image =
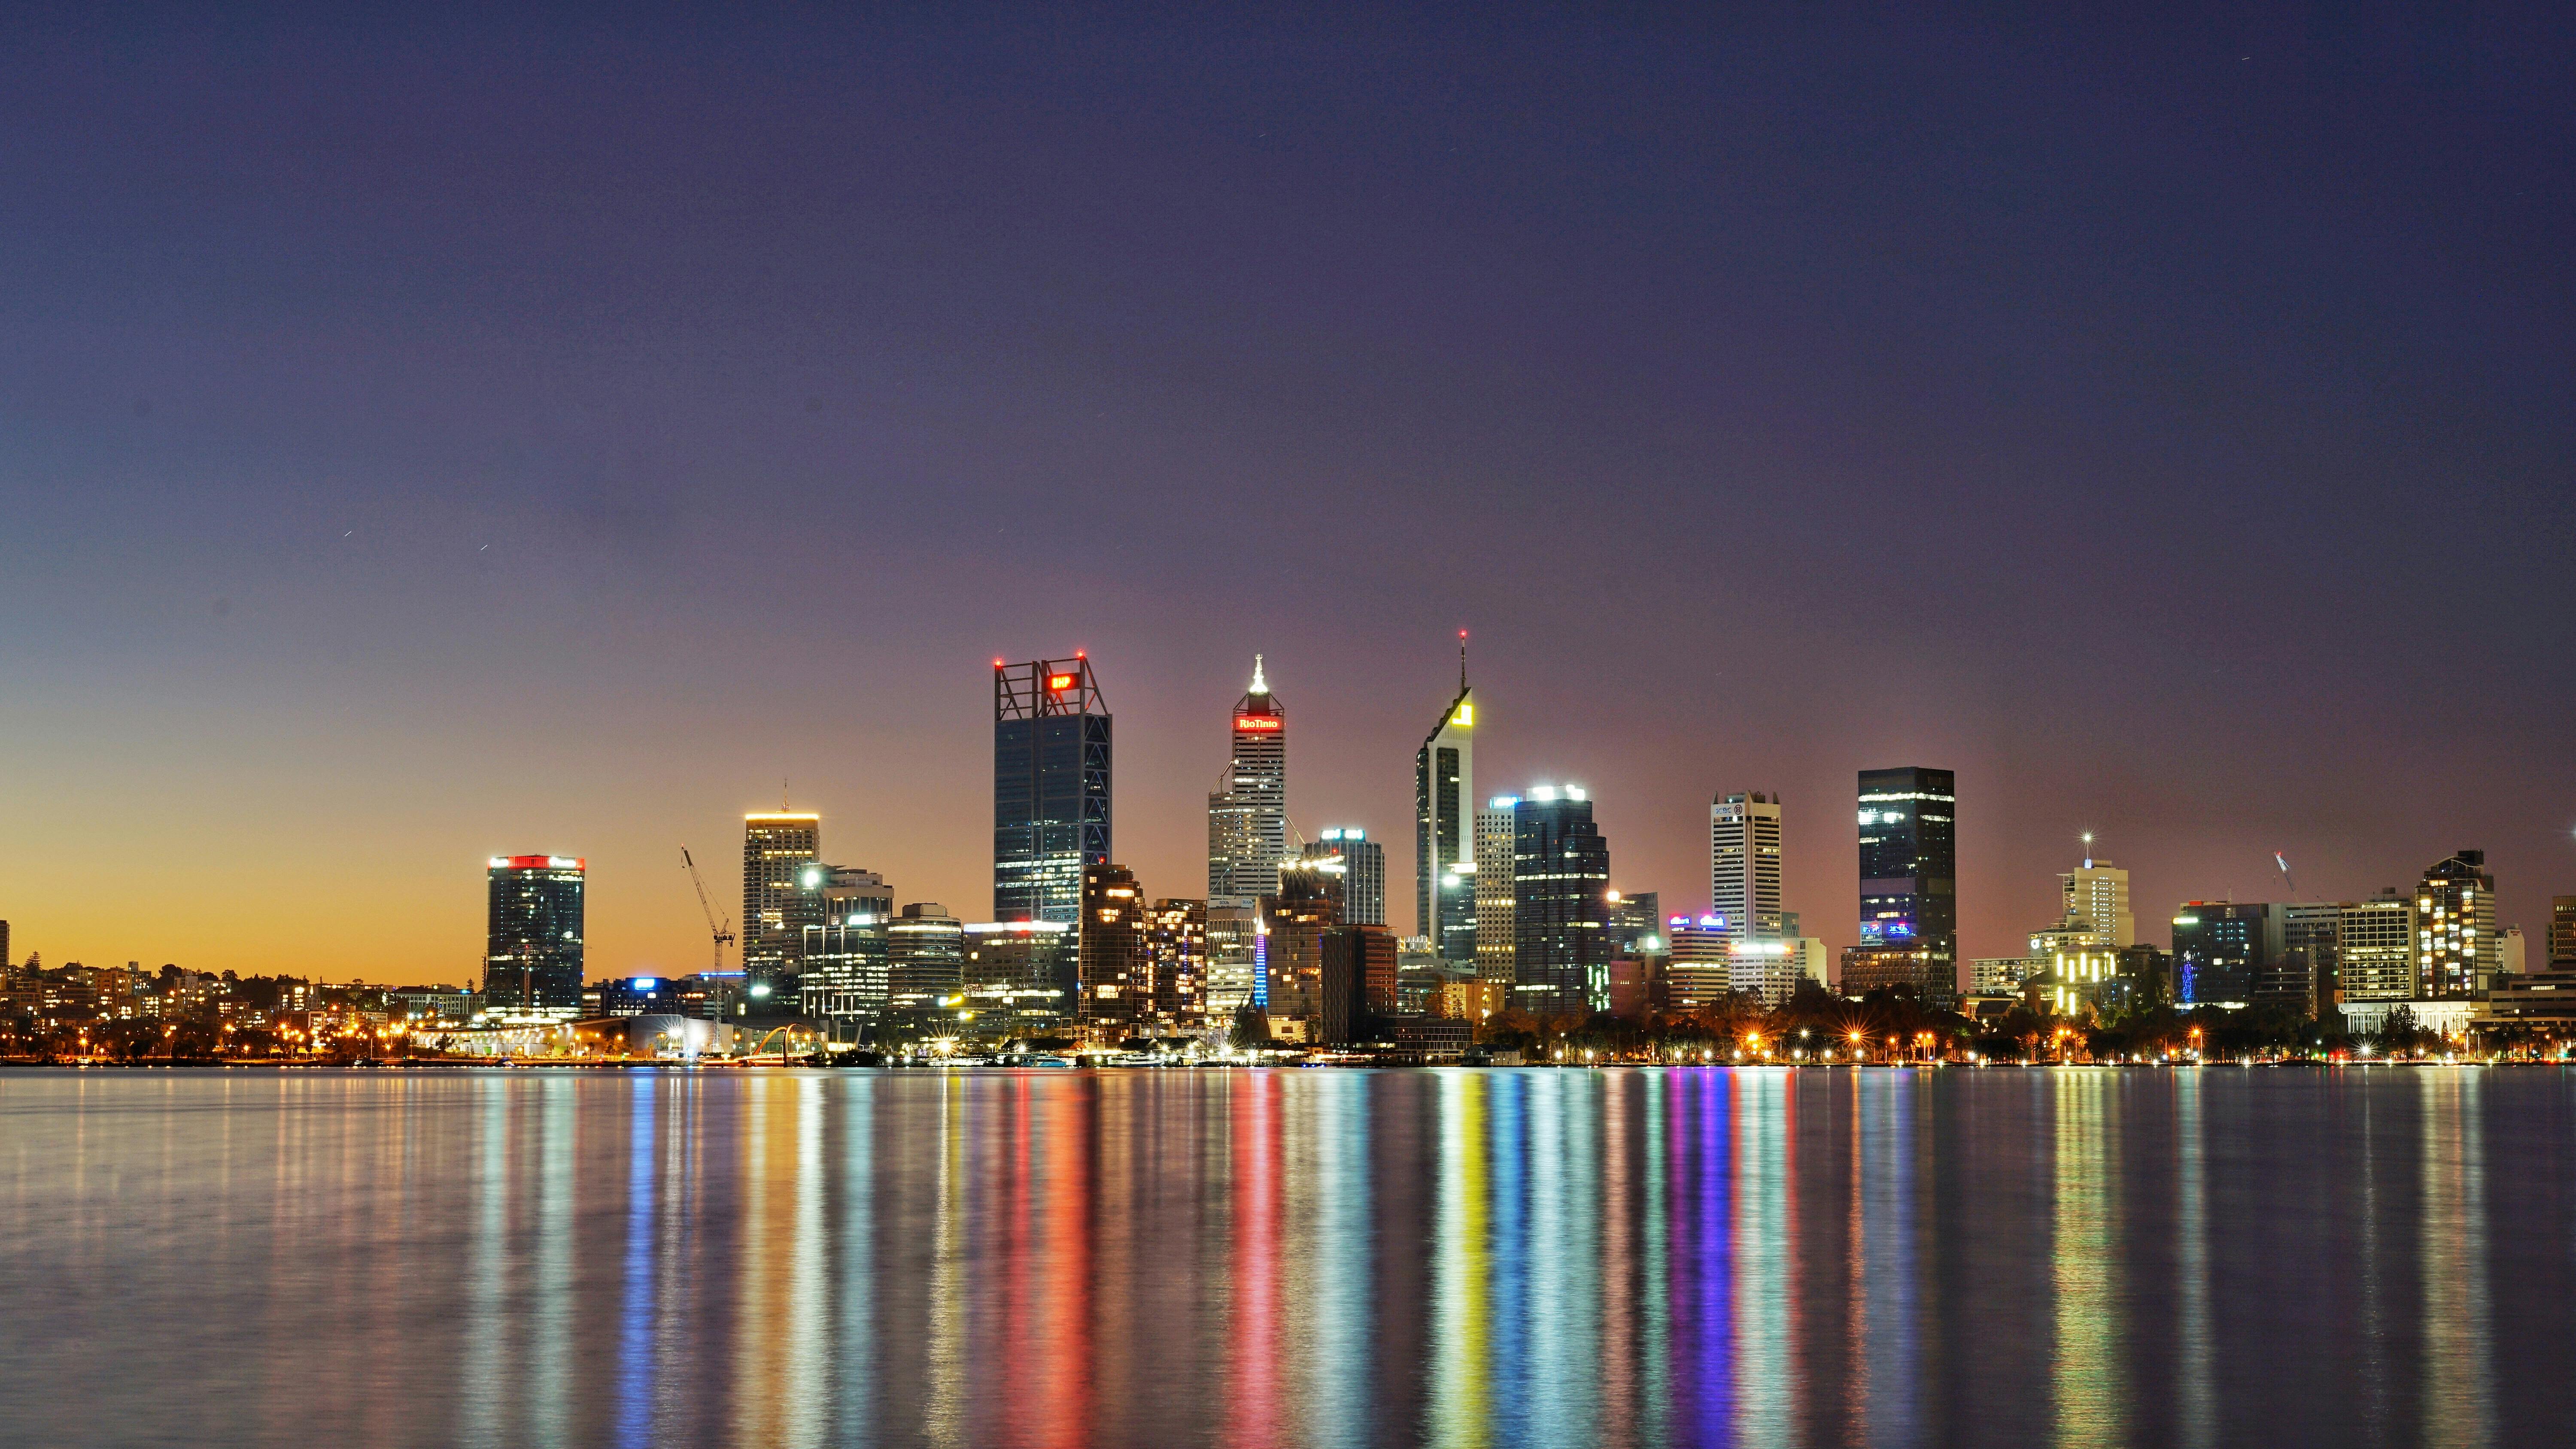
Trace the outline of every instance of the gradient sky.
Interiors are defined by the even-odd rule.
[[[2016,954],[2088,827],[2134,877],[2147,936],[2184,897],[2278,898],[2277,848],[2311,898],[2363,895],[2466,845],[2488,849],[2508,920],[2537,933],[2552,892],[2576,892],[2576,478],[2576,38],[2565,10],[2357,4],[2088,21],[1996,6],[1944,22],[1871,11],[1720,22],[1530,8],[1408,12],[1177,8],[1124,20],[927,8],[877,17],[638,8],[385,22],[281,10],[18,12],[0,60],[0,894],[18,956],[424,982],[474,977],[490,852],[587,855],[592,975],[702,966],[705,934],[677,861],[686,841],[735,908],[741,811],[791,798],[825,813],[826,854],[973,917],[990,910],[989,660],[1089,650],[1117,719],[1117,850],[1156,894],[1204,891],[1204,805],[1255,650],[1291,712],[1291,814],[1389,838],[1392,916],[1411,921],[1410,757],[1452,688],[1454,630],[1473,629],[1482,793],[1564,779],[1593,789],[1620,885],[1700,905],[1713,792],[1785,792],[1788,904],[1837,948],[1855,937],[1854,770],[1917,763],[1959,772],[1963,954]]]

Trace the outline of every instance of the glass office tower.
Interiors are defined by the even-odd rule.
[[[583,990],[585,860],[545,855],[491,856],[487,863],[488,921],[484,987],[488,1005],[571,1013],[580,1010]]]
[[[1035,920],[1073,924],[1079,920],[1084,868],[1108,864],[1111,846],[1111,720],[1086,657],[994,665],[995,811],[994,915],[998,921]]]
[[[1579,787],[1537,786],[1523,793],[1515,806],[1514,898],[1513,921],[1517,937],[1513,1005],[1534,1015],[1579,1016],[1609,1010],[1609,965],[1612,954],[1609,927],[1610,857],[1585,791]]]
[[[1916,766],[1859,772],[1858,799],[1861,951],[1883,950],[1913,954],[1910,970],[1920,1000],[1947,1005],[1957,992],[1955,806],[1955,772]]]
[[[1428,938],[1440,958],[1462,969],[1472,969],[1476,961],[1475,857],[1473,833],[1472,746],[1476,718],[1472,692],[1466,684],[1462,643],[1460,691],[1417,753],[1417,934]]]

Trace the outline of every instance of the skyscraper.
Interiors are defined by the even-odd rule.
[[[1385,925],[1385,862],[1383,845],[1367,839],[1363,830],[1351,826],[1323,829],[1317,842],[1308,845],[1302,854],[1308,859],[1337,859],[1342,865],[1341,919],[1346,924]]]
[[[759,995],[783,994],[785,977],[795,973],[806,927],[823,924],[823,878],[819,854],[819,813],[782,811],[754,813],[744,816],[742,947],[746,988],[768,988]]]
[[[1318,864],[1300,860],[1283,866],[1279,894],[1261,898],[1261,918],[1256,942],[1259,964],[1255,999],[1276,1022],[1312,1020],[1320,1006],[1321,943],[1324,932],[1340,924],[1334,876]]]
[[[1106,864],[1084,867],[1078,932],[1079,994],[1078,1015],[1098,1038],[1114,1040],[1151,1011],[1147,907],[1131,870]]]
[[[1592,806],[1581,786],[1540,786],[1525,791],[1516,807],[1514,922],[1518,939],[1514,1006],[1541,1015],[1582,1015],[1609,1010],[1610,941],[1608,931],[1609,851],[1593,819]]]
[[[1111,721],[1087,658],[1079,652],[1073,659],[994,665],[995,809],[994,913],[997,921],[1040,920],[1074,924],[1081,914],[1084,868],[1108,864],[1111,848]]]
[[[830,1022],[836,1040],[854,1040],[856,1023],[882,1014],[889,1006],[890,982],[887,922],[893,911],[893,892],[876,872],[844,867],[826,867],[821,891],[821,923],[804,927],[799,954],[799,997],[804,1014]]]
[[[1472,741],[1476,722],[1474,700],[1466,681],[1464,636],[1461,632],[1460,690],[1416,755],[1417,826],[1417,933],[1428,938],[1441,958],[1462,968],[1475,963],[1474,850],[1471,819],[1473,795]]]
[[[2494,879],[2485,869],[2483,850],[2462,850],[2426,869],[2416,893],[2415,930],[2417,997],[2424,1000],[2463,1000],[2487,992],[2500,963],[2494,919]]]
[[[586,870],[584,859],[544,855],[492,856],[487,863],[488,920],[484,980],[487,1004],[530,1010],[577,1011],[582,1004],[584,952],[584,897]]]
[[[1153,902],[1147,917],[1147,946],[1150,964],[1152,1013],[1160,1023],[1175,1029],[1188,1029],[1207,1017],[1209,944],[1207,903],[1203,900],[1167,898]]]
[[[2061,873],[2062,921],[2089,923],[2102,944],[2114,950],[2124,950],[2136,942],[2135,919],[2131,908],[2129,871],[2087,855],[2078,871]]]
[[[1712,913],[1724,918],[1731,939],[1777,937],[1781,931],[1781,840],[1782,808],[1779,795],[1757,792],[1720,795],[1710,807]]]
[[[2178,1000],[2189,1005],[2245,1005],[2251,1001],[2257,976],[2272,969],[2283,948],[2283,924],[2271,903],[2187,902],[2174,916],[2172,941]]]
[[[1288,851],[1285,800],[1285,707],[1267,686],[1260,654],[1256,657],[1251,686],[1234,707],[1230,727],[1230,760],[1219,790],[1209,795],[1209,900],[1242,905],[1276,891],[1278,870]]]
[[[2551,917],[2548,940],[2549,963],[2553,969],[2576,969],[2576,896],[2552,896]]]
[[[1513,920],[1518,796],[1497,796],[1474,813],[1472,896],[1475,932],[1475,972],[1478,979],[1508,987],[1514,982],[1518,942]]]
[[[1955,777],[1952,771],[1915,766],[1860,772],[1858,781],[1861,952],[1880,949],[1911,954],[1915,959],[1906,967],[1921,1000],[1947,1004],[1957,991],[1955,823]]]

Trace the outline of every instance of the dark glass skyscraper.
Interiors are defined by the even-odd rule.
[[[1608,1010],[1611,943],[1609,931],[1609,853],[1582,788],[1541,785],[1523,793],[1514,807],[1515,825],[1513,922],[1517,938],[1513,1005],[1536,1015],[1583,1015]]]
[[[1957,992],[1955,805],[1955,774],[1950,770],[1906,767],[1860,772],[1858,795],[1861,951],[1884,949],[1920,954],[1915,986],[1922,1001],[1948,1003]]]
[[[994,665],[995,811],[994,915],[997,921],[1039,920],[1072,924],[1079,920],[1085,867],[1108,864],[1111,847],[1111,720],[1086,657],[1078,653],[1073,659]]]
[[[584,895],[586,868],[583,859],[542,855],[492,856],[487,865],[488,921],[484,986],[488,1004],[526,1009],[578,1009],[582,1006],[584,947]]]
[[[1417,753],[1417,933],[1429,939],[1433,950],[1445,960],[1470,970],[1476,961],[1475,858],[1472,820],[1474,801],[1472,748],[1476,717],[1472,692],[1466,684],[1462,641],[1460,691]]]

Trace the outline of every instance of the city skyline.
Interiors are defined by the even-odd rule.
[[[285,22],[32,16],[0,66],[8,155],[10,326],[0,329],[0,774],[12,788],[0,883],[19,956],[458,979],[471,963],[470,861],[543,850],[591,860],[595,969],[687,969],[704,943],[674,846],[714,863],[779,781],[832,817],[832,854],[972,916],[990,889],[976,660],[1091,651],[1121,719],[1120,855],[1157,893],[1194,889],[1221,710],[1255,651],[1296,703],[1298,819],[1361,826],[1391,848],[1390,919],[1411,922],[1406,762],[1434,714],[1445,634],[1476,631],[1481,797],[1543,779],[1589,784],[1629,885],[1692,906],[1708,793],[1757,785],[1789,799],[1784,897],[1838,950],[1850,838],[1827,808],[1872,761],[1937,760],[1978,803],[1961,825],[1962,955],[2013,955],[2086,829],[2135,876],[2139,902],[2270,894],[2274,850],[2317,897],[2363,897],[2462,845],[2489,852],[2506,920],[2534,930],[2576,863],[2566,397],[2576,389],[2562,194],[2564,69],[2505,12],[2429,24],[2423,62],[2382,28],[2200,19],[2130,31],[2087,16],[1969,23],[1712,13],[1636,27],[1563,11],[1484,28],[1392,14],[1324,32],[1266,12],[1003,28],[960,17],[815,17],[794,42],[628,15],[612,56],[568,13],[383,32]],[[303,909],[277,878],[320,821],[367,892]],[[140,860],[184,862],[142,911],[121,884]]]

